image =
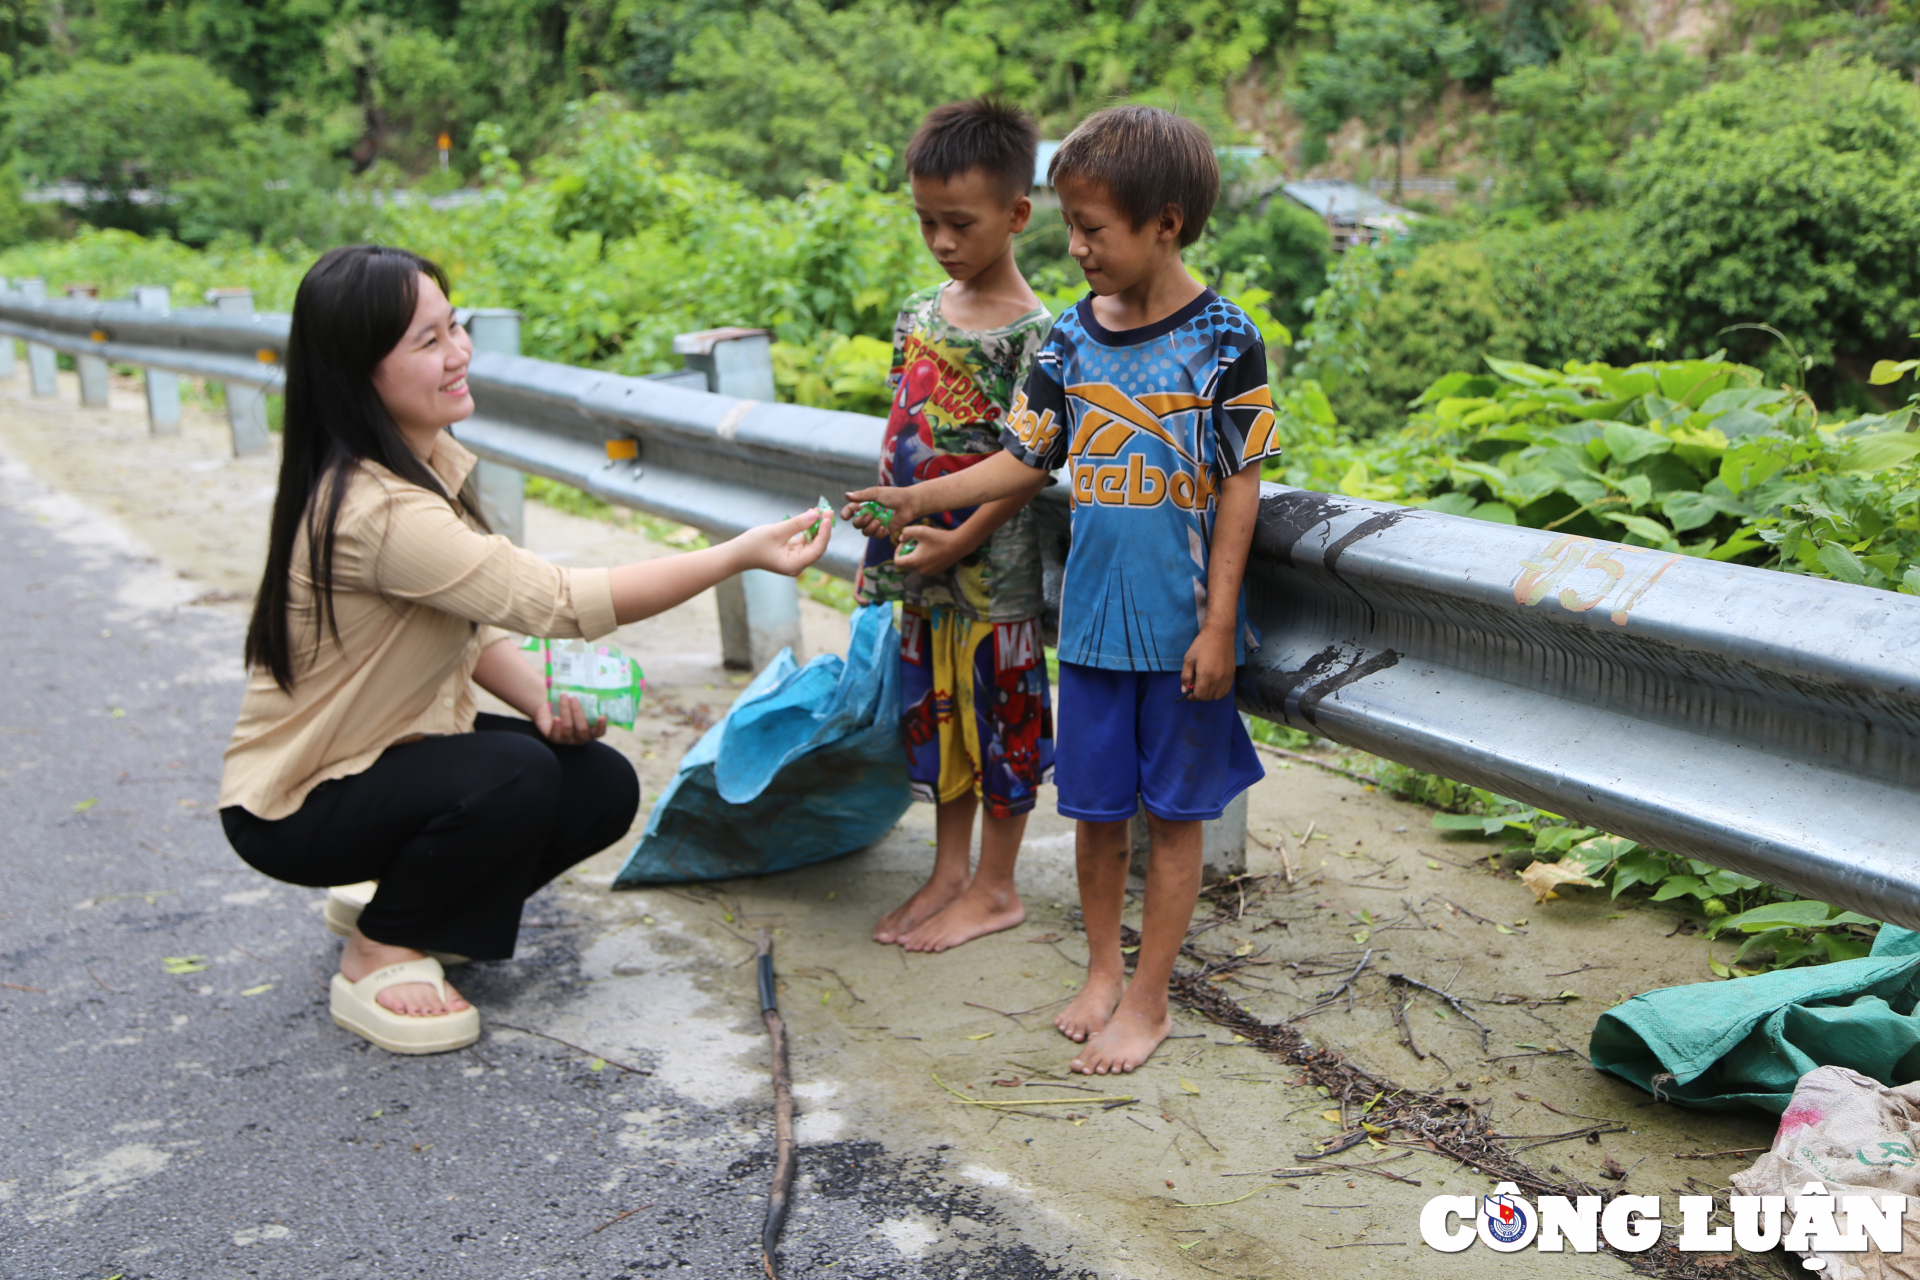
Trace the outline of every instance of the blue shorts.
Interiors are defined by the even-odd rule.
[[[1169,820],[1216,820],[1230,801],[1265,775],[1231,695],[1214,701],[1179,701],[1180,672],[1113,671],[1061,662],[1059,668],[1054,782],[1062,816],[1101,822],[1131,819],[1142,801],[1150,814]]]

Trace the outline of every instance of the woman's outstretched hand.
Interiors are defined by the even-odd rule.
[[[588,721],[577,697],[569,693],[561,696],[558,709],[548,702],[542,700],[534,710],[533,721],[537,729],[548,741],[557,745],[579,745],[604,736],[607,730],[607,720],[603,717],[595,721]]]
[[[816,508],[782,521],[751,529],[739,535],[734,541],[753,567],[794,577],[818,561],[826,550],[831,534],[833,521],[830,513]],[[817,525],[817,530],[809,541],[807,533]]]

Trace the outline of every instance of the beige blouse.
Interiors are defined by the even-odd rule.
[[[282,692],[268,671],[252,670],[225,760],[219,806],[239,805],[262,819],[277,820],[296,812],[316,785],[363,771],[389,746],[409,737],[472,732],[477,709],[472,675],[482,649],[514,631],[543,637],[598,639],[616,628],[608,569],[562,569],[496,535],[487,535],[446,500],[368,461],[351,480],[339,511],[333,565],[338,644],[329,631],[315,648],[316,620],[304,532],[294,546],[290,607],[294,689]],[[428,462],[450,493],[457,493],[478,459],[443,431]]]

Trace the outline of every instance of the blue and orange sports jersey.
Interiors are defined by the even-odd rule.
[[[1260,331],[1239,308],[1208,290],[1169,318],[1149,326],[1115,333],[1098,324],[1086,299],[1057,319],[1002,432],[1002,446],[1032,467],[1068,470],[1072,507],[1071,542],[1062,588],[1059,660],[1111,670],[1178,671],[1206,617],[1209,555],[1218,486],[1224,478],[1279,451]],[[1246,618],[1243,588],[1235,637],[1236,665],[1259,643]]]

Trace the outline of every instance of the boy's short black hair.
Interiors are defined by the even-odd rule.
[[[943,181],[977,167],[1001,184],[1009,204],[1033,187],[1039,130],[1029,113],[1003,99],[991,95],[943,105],[930,112],[909,143],[904,161],[910,177],[932,177]]]
[[[1219,194],[1220,178],[1218,161],[1213,142],[1196,124],[1161,108],[1131,104],[1099,111],[1080,123],[1062,143],[1049,164],[1048,181],[1056,186],[1063,177],[1101,185],[1129,218],[1135,231],[1159,217],[1167,204],[1178,206],[1184,214],[1179,244],[1184,248],[1199,239]]]

